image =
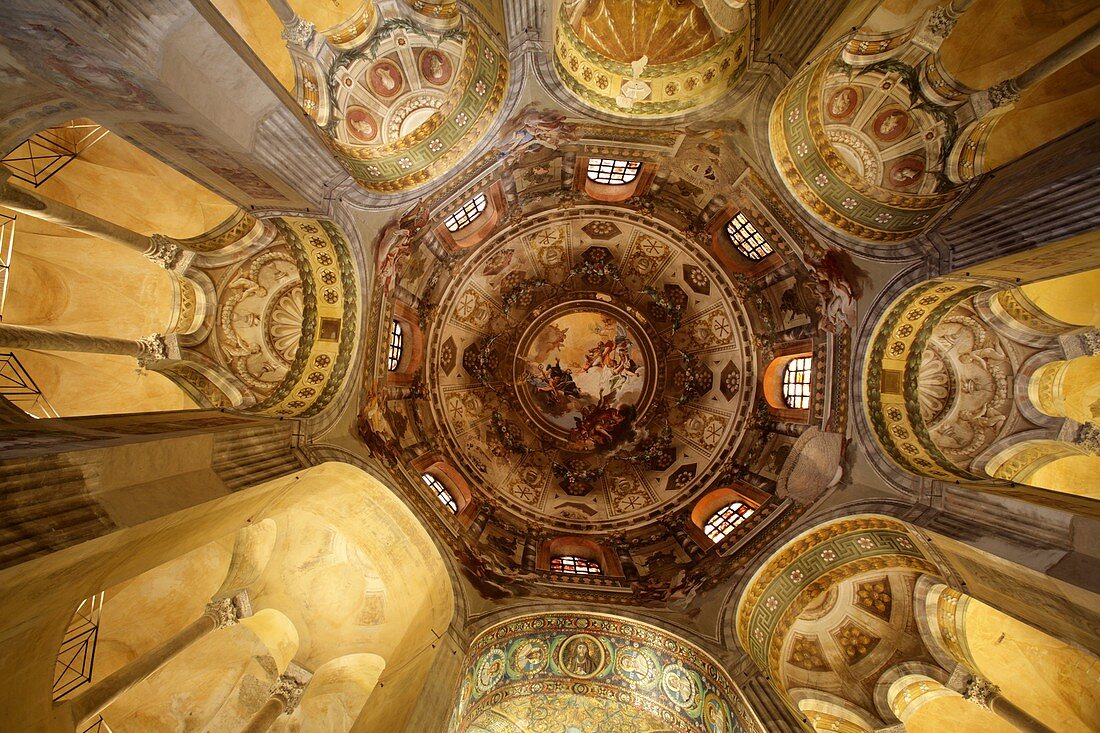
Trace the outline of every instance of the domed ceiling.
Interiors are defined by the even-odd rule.
[[[554,65],[559,79],[570,93],[597,111],[626,116],[663,117],[679,115],[721,98],[741,76],[746,68],[749,45],[749,8],[743,0],[674,1],[634,0],[568,0],[562,3],[556,26]]]
[[[358,29],[354,40],[336,46],[312,32],[290,38],[297,76],[296,91],[302,106],[325,131],[325,141],[361,187],[374,192],[395,192],[420,186],[449,170],[485,136],[501,106],[509,74],[507,59],[492,36],[458,13],[424,15],[406,6],[399,6],[401,13],[390,18],[372,14],[369,25]]]
[[[601,531],[663,514],[695,496],[736,447],[753,397],[755,365],[745,343],[752,337],[743,307],[729,280],[706,251],[658,221],[602,206],[579,206],[564,212],[551,212],[503,229],[458,268],[442,297],[428,350],[427,383],[434,417],[444,429],[446,448],[474,480],[494,487],[506,508],[518,517],[565,530]]]
[[[847,405],[850,305],[860,272],[841,256],[820,246],[741,156],[725,132],[631,131],[564,120],[560,114],[527,109],[508,125],[508,137],[491,167],[464,172],[383,228],[379,236],[371,367],[357,433],[372,456],[401,481],[401,489],[454,552],[463,575],[485,599],[531,594],[685,608],[694,595],[724,580],[834,480],[842,443]],[[813,357],[812,400],[801,410],[786,409],[766,368],[796,354]],[[737,214],[751,222],[775,251],[759,263],[736,251],[726,227]],[[753,509],[732,535],[716,545],[702,526],[731,497],[740,497]],[[619,187],[594,185],[586,173],[593,158],[637,161],[637,177]],[[562,553],[597,559],[604,571],[591,577],[554,573],[548,559]],[[481,211],[465,229],[444,227],[445,218],[480,198]],[[455,499],[457,517],[426,487],[421,474],[432,474]],[[402,356],[391,364],[389,333],[395,320],[402,328]],[[707,190],[720,181],[723,194]]]

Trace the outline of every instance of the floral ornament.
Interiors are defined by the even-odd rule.
[[[827,185],[828,181],[828,177],[822,173],[820,173],[815,176],[814,181],[819,187],[823,187]]]
[[[828,563],[834,562],[836,560],[837,556],[834,550],[830,549],[824,549],[820,554],[821,558]]]
[[[507,422],[499,411],[494,411],[491,416],[490,425],[497,435],[503,447],[510,452],[523,454],[529,451],[523,440],[521,435],[513,424]]]
[[[878,223],[883,224],[887,223],[893,219],[893,215],[888,212],[881,212],[876,215],[874,220]]]
[[[861,537],[857,539],[857,546],[864,550],[869,550],[874,549],[875,545],[874,541],[870,538],[866,537]]]
[[[908,550],[913,550],[914,548],[913,544],[907,539],[903,537],[896,538],[896,543],[900,548]]]
[[[852,197],[847,197],[843,199],[842,204],[845,209],[850,210],[854,209],[857,205],[858,202]]]
[[[397,164],[401,169],[405,170],[409,169],[412,165],[412,160],[407,157],[403,157],[398,160]]]
[[[374,176],[378,176],[382,174],[382,170],[378,166],[373,164],[366,165],[366,170],[368,174]]]
[[[757,628],[754,632],[753,636],[757,641],[762,643],[765,639],[765,635],[761,629]]]
[[[674,333],[679,329],[682,324],[683,308],[680,304],[675,303],[664,294],[651,287],[648,286],[642,290],[653,302],[653,307],[661,314],[662,320],[666,320],[672,322],[672,332]]]
[[[549,281],[543,278],[529,278],[514,287],[505,294],[502,300],[502,305],[501,310],[507,316],[515,306],[525,300],[530,300],[523,297],[529,294],[536,289],[549,285]]]
[[[428,143],[428,147],[431,152],[439,152],[443,147],[443,142],[437,138],[432,140]]]
[[[487,88],[483,80],[478,80],[475,85],[474,89],[475,93],[479,96],[483,96],[486,92]]]
[[[796,154],[800,157],[804,157],[809,151],[808,145],[804,142],[799,142],[795,149]]]
[[[800,583],[804,579],[804,575],[802,571],[798,569],[794,569],[789,575],[790,580],[795,583]]]
[[[789,111],[788,118],[789,122],[793,123],[798,121],[801,117],[801,113],[798,108],[794,108]]]
[[[779,602],[777,598],[773,595],[768,597],[765,602],[765,606],[768,611],[774,612],[778,606]]]
[[[469,120],[468,115],[464,112],[459,112],[454,119],[456,126],[463,127],[467,124]]]

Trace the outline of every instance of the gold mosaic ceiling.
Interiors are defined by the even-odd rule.
[[[628,64],[645,56],[650,64],[662,64],[678,62],[699,54],[713,46],[717,39],[703,11],[689,0],[589,0],[581,3],[582,9],[574,15],[572,26],[577,35],[592,50],[610,59]]]

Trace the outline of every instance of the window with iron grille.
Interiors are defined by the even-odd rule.
[[[457,514],[458,510],[457,504],[452,495],[440,481],[434,476],[430,474],[423,474],[422,479],[425,483],[436,495],[438,499],[443,505],[447,507],[452,514]]]
[[[755,511],[742,502],[735,501],[717,510],[706,523],[704,531],[711,540],[716,543],[722,540],[754,513]]]
[[[485,211],[487,204],[487,200],[485,194],[479,194],[474,197],[463,204],[453,213],[444,220],[445,227],[451,232],[456,232],[467,226],[479,217]]]
[[[782,382],[782,392],[784,401],[788,407],[796,409],[808,409],[810,402],[810,386],[812,362],[812,357],[796,357],[787,364],[784,370]]]
[[[395,319],[392,323],[390,345],[388,355],[388,371],[395,371],[399,365],[403,351],[403,331],[399,322]]]
[[[772,253],[773,249],[763,236],[743,213],[739,213],[726,225],[727,233],[731,241],[738,251],[750,260],[759,261]]]
[[[642,162],[596,158],[591,158],[588,162],[587,174],[589,179],[600,184],[620,185],[632,182],[637,177]]]
[[[574,556],[567,555],[552,558],[550,562],[550,567],[553,572],[580,575],[592,575],[601,574],[602,571],[600,566],[597,562]]]

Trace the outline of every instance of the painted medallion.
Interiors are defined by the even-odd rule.
[[[856,89],[849,86],[845,86],[835,91],[830,97],[826,107],[826,112],[831,119],[838,120],[843,120],[850,116],[857,106],[859,101],[859,96]]]
[[[661,680],[662,689],[670,700],[679,707],[686,708],[693,708],[696,704],[700,693],[694,676],[678,664],[671,664],[664,669]]]
[[[660,663],[653,655],[643,650],[635,648],[627,648],[619,652],[616,661],[616,670],[623,678],[634,685],[645,688],[652,688],[657,682],[660,669]]]
[[[893,141],[905,134],[909,127],[909,117],[902,109],[892,108],[879,113],[872,124],[872,133],[878,139],[885,142]]]
[[[575,678],[586,679],[594,677],[603,669],[606,660],[604,648],[600,641],[590,634],[574,634],[565,640],[558,649],[558,666],[567,674]]]
[[[544,670],[549,659],[549,649],[547,643],[540,639],[524,639],[517,644],[511,653],[511,659],[513,670],[517,675],[524,676],[538,674]]]
[[[564,438],[571,450],[590,450],[609,447],[621,441],[630,431],[638,413],[650,369],[644,357],[637,334],[632,326],[611,313],[581,310],[559,316],[537,326],[537,331],[526,339],[526,348],[521,357],[523,368],[521,391],[535,424],[555,437]]]
[[[889,169],[889,183],[898,188],[905,188],[914,186],[920,183],[923,178],[925,168],[924,161],[918,157],[908,156],[891,165]]]
[[[478,692],[484,692],[497,684],[504,675],[505,667],[505,654],[503,650],[498,648],[492,648],[484,655],[477,666],[475,674],[475,685]]]
[[[423,52],[420,57],[419,66],[422,78],[432,84],[439,86],[445,85],[450,79],[453,73],[450,59],[438,50],[430,49]]]
[[[404,85],[402,73],[399,67],[393,62],[387,59],[381,59],[367,73],[367,79],[368,85],[374,93],[383,98],[392,98],[401,92]]]
[[[349,107],[347,111],[345,121],[349,134],[358,141],[368,143],[377,140],[379,130],[378,123],[368,110],[362,107]]]

